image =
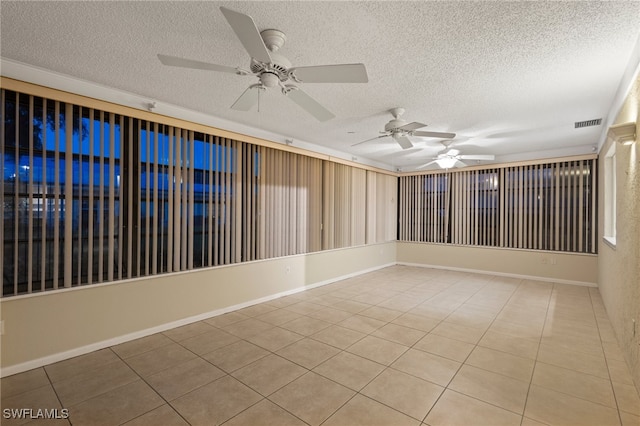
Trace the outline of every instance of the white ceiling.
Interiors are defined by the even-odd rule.
[[[292,138],[295,144],[339,151],[360,161],[406,170],[426,162],[444,148],[436,139],[414,139],[415,148],[404,151],[390,138],[351,147],[355,143],[377,136],[391,117],[386,110],[398,106],[406,108],[403,119],[429,124],[422,130],[458,133],[453,145],[465,154],[497,154],[496,162],[592,152],[598,144],[623,77],[634,56],[640,28],[640,2],[532,2],[270,1],[254,2],[120,1],[44,2],[3,0],[0,7],[2,73],[11,77],[25,66],[72,77],[80,87],[82,81],[117,89],[158,103],[158,111],[173,105],[198,117],[210,116],[246,133],[268,132],[277,143]],[[256,78],[163,66],[155,56],[159,53],[248,69],[249,57],[219,10],[221,5],[252,16],[259,29],[275,28],[285,32],[288,40],[280,52],[296,66],[362,62],[367,66],[369,84],[302,84],[303,89],[337,116],[321,124],[273,88],[262,97],[260,111],[240,112],[228,108]],[[575,129],[574,122],[603,117],[603,126]]]

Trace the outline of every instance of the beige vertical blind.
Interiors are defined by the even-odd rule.
[[[322,160],[260,146],[256,151],[254,157],[259,159],[254,168],[257,173],[257,186],[255,190],[256,198],[250,205],[257,215],[255,233],[256,241],[248,246],[257,249],[257,258],[262,259],[310,252],[319,250],[321,246],[322,166]]]
[[[367,171],[342,164],[325,162],[323,179],[324,193],[323,226],[323,249],[331,249],[365,244],[366,237],[367,199]]]
[[[366,244],[385,242],[396,239],[397,217],[397,179],[393,176],[382,174],[372,171],[367,171],[366,178]]]
[[[349,225],[351,237],[348,245],[352,246],[365,244],[366,238],[366,219],[367,215],[366,202],[366,189],[367,185],[366,174],[366,170],[350,167],[351,171],[351,180],[352,184],[351,189],[350,223]]]
[[[399,235],[400,240],[483,246],[593,253],[597,252],[595,233],[597,232],[595,159],[582,159],[573,161],[563,161],[498,168],[465,170],[416,176],[405,176],[400,178],[400,192],[399,213],[401,217]]]

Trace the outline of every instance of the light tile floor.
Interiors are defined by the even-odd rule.
[[[508,278],[401,266],[395,266],[254,306],[2,379],[2,408],[68,408],[71,424],[78,425],[393,425],[640,425],[640,400],[614,336],[597,289]],[[25,421],[3,419],[3,425],[19,424]],[[51,423],[70,424],[65,419]]]

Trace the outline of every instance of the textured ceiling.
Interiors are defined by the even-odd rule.
[[[311,1],[269,2],[106,1],[61,2],[3,1],[0,6],[1,24],[0,56],[7,62],[18,62],[146,97],[161,104],[170,104],[282,136],[297,141],[310,143],[406,170],[426,162],[444,148],[436,139],[414,139],[415,148],[403,151],[390,137],[352,147],[355,143],[377,136],[391,117],[386,110],[398,106],[406,108],[403,119],[429,124],[422,130],[458,133],[453,145],[465,154],[497,154],[496,162],[591,151],[602,135],[602,126],[574,130],[574,122],[607,117],[640,31],[640,2],[427,2],[365,1],[319,2]],[[367,66],[369,84],[303,84],[303,89],[337,116],[321,124],[273,88],[262,96],[259,111],[241,112],[228,108],[249,85],[257,82],[256,77],[165,67],[155,57],[159,53],[248,69],[249,57],[219,10],[221,5],[252,16],[259,29],[275,28],[285,32],[288,40],[280,52],[296,66],[362,62]]]

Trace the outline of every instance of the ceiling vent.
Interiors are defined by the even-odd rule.
[[[581,128],[600,125],[602,121],[602,117],[597,119],[587,120],[585,121],[575,122],[575,128]]]

